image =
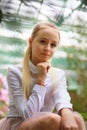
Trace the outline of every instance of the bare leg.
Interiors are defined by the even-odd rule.
[[[24,121],[24,122],[20,125],[19,130],[60,130],[61,118],[59,115],[51,113],[50,113],[46,115],[43,115],[39,117]]]
[[[77,123],[79,127],[79,130],[86,130],[86,128],[85,123],[82,117],[78,112],[74,112],[74,115]]]

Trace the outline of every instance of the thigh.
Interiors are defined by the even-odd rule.
[[[20,125],[19,130],[59,130],[61,121],[61,117],[56,114],[50,113],[45,113],[41,112],[43,113],[38,113],[34,115],[32,119],[29,119],[25,121]]]

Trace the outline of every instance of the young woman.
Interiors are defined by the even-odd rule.
[[[29,39],[28,45],[24,58],[23,62],[23,66],[19,65],[20,66],[12,66],[8,68],[7,81],[8,81],[9,91],[9,109],[7,117],[1,121],[0,130],[85,130],[85,125],[83,120],[80,114],[78,113],[73,112],[72,104],[71,103],[69,94],[67,90],[66,79],[63,70],[57,68],[53,69],[50,64],[50,61],[54,54],[58,46],[60,39],[60,34],[57,28],[54,24],[46,22],[41,22],[35,26]],[[52,113],[54,109],[55,107],[57,111],[57,113]]]

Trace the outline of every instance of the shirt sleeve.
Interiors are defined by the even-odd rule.
[[[8,68],[7,78],[9,89],[9,97],[11,94],[12,99],[10,99],[15,105],[16,108],[19,113],[20,116],[24,119],[31,118],[33,114],[33,113],[38,112],[40,111],[44,103],[44,99],[46,91],[46,88],[45,87],[41,87],[40,85],[35,84],[32,91],[32,95],[30,96],[28,100],[25,100],[24,96],[23,95],[22,88],[21,79],[19,75],[19,74],[15,68],[15,70],[12,68]]]
[[[53,98],[55,99],[53,99],[55,103],[58,114],[60,110],[64,108],[68,108],[72,109],[72,103],[70,102],[71,100],[71,98],[67,89],[67,87],[65,73],[61,70],[58,74],[58,83],[57,87],[54,91],[53,94]]]

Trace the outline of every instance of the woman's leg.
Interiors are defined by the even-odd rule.
[[[51,113],[44,115],[41,116],[41,115],[38,117],[28,120],[24,121],[20,126],[18,130],[60,130],[61,118],[59,115]]]
[[[81,113],[75,112],[74,111],[74,116],[79,127],[79,130],[86,130],[85,122],[84,121],[81,115],[79,114]]]

